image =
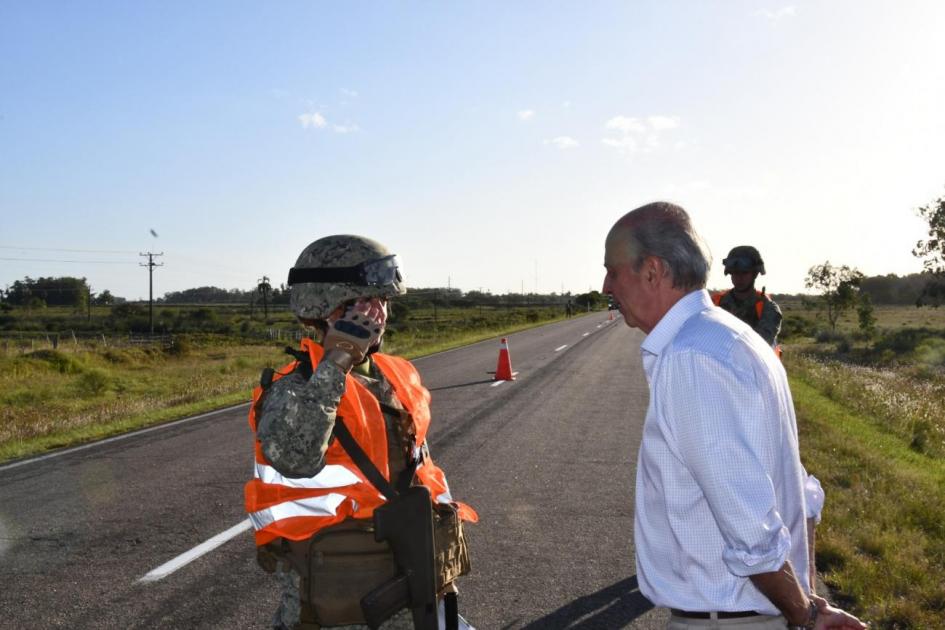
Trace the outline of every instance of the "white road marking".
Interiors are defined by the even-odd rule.
[[[500,380],[495,382],[489,387],[495,387],[500,385],[507,381],[504,380]],[[511,373],[513,377],[513,378],[519,374],[518,370]]]
[[[190,550],[169,561],[153,570],[138,580],[140,582],[154,582],[162,579],[173,572],[205,554],[245,531],[252,528],[249,518],[211,538]]]
[[[601,328],[603,325],[604,324],[600,324],[596,326],[597,329]]]
[[[217,414],[238,409],[242,407],[248,407],[250,402],[240,404],[185,418],[132,432],[96,441],[91,443],[20,461],[0,466],[0,471],[11,469],[16,467],[49,459],[95,447],[151,432],[166,429],[187,422],[200,419]]]
[[[583,333],[582,337],[585,337],[590,335],[592,333],[588,332],[584,332],[586,333]]]
[[[568,347],[568,344],[565,344],[555,349],[555,352],[558,352],[562,350],[567,347]]]

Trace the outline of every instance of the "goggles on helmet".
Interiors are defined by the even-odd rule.
[[[323,268],[304,268],[294,267],[289,270],[288,285],[303,283],[346,283],[360,286],[377,287],[392,286],[399,290],[403,280],[396,255],[392,255],[361,263],[351,267]]]
[[[734,256],[726,258],[722,261],[724,266],[725,270],[739,270],[743,271],[754,270],[757,265],[756,261],[752,258],[747,256]]]

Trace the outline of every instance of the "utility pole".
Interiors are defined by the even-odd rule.
[[[149,273],[149,315],[150,333],[152,337],[154,332],[153,317],[153,271],[155,266],[163,266],[163,263],[155,263],[153,259],[158,256],[163,256],[163,252],[155,254],[156,253],[147,252],[149,253],[139,253],[140,256],[148,256],[148,263],[139,263],[139,266],[148,267]]]
[[[256,282],[258,282],[257,290],[262,294],[264,309],[264,316],[267,321],[268,319],[268,295],[271,290],[271,285],[268,276],[264,276]]]
[[[92,294],[92,290],[91,285],[87,285],[88,294],[87,295],[87,311],[88,315],[87,318],[88,322],[91,322],[91,312]]]

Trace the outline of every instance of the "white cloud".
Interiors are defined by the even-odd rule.
[[[662,116],[649,116],[647,120],[651,128],[655,131],[660,131],[668,129],[679,128],[679,121],[678,117]]]
[[[327,122],[324,116],[318,112],[311,112],[309,113],[304,113],[298,116],[300,122],[305,129],[312,128],[319,129],[327,126]]]
[[[351,98],[356,98],[359,94],[357,91],[345,88],[340,88],[340,92],[344,97]]]
[[[619,115],[609,119],[605,124],[605,128],[616,133],[616,137],[610,137],[602,139],[603,144],[617,150],[621,153],[632,153],[640,151],[648,152],[656,150],[662,146],[662,133],[680,127],[680,120],[677,116],[653,115],[642,118]]]
[[[534,110],[520,110],[517,114],[518,118],[523,121],[527,121],[533,118],[535,114]]]
[[[634,117],[616,116],[607,121],[606,128],[618,130],[626,134],[637,132],[638,133],[642,133],[646,131],[646,128],[642,121]]]
[[[794,17],[796,14],[796,7],[792,5],[788,5],[774,10],[759,10],[755,12],[755,15],[761,16],[773,21],[778,21],[787,17]]]
[[[629,135],[624,136],[616,139],[612,138],[606,138],[602,139],[602,143],[607,146],[617,149],[620,153],[630,153],[635,152],[638,148],[638,141],[633,137]]]
[[[572,105],[571,101],[564,101],[561,103],[561,107],[566,110],[571,108],[573,106]]]
[[[354,133],[360,132],[360,126],[354,124],[337,125],[333,125],[333,130],[337,133],[343,134]]]
[[[545,141],[545,144],[553,144],[558,148],[564,150],[578,147],[579,143],[577,140],[569,136],[559,136]]]

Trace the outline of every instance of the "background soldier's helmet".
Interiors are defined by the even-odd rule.
[[[334,235],[315,240],[303,250],[289,274],[288,283],[291,287],[291,308],[299,318],[321,320],[327,318],[336,308],[359,298],[383,297],[387,298],[406,293],[396,256],[392,255],[382,244],[364,237],[353,235]]]
[[[755,247],[747,245],[734,247],[723,261],[724,269],[724,274],[728,275],[733,272],[748,271],[753,271],[765,275],[765,270],[764,263],[759,252]]]

